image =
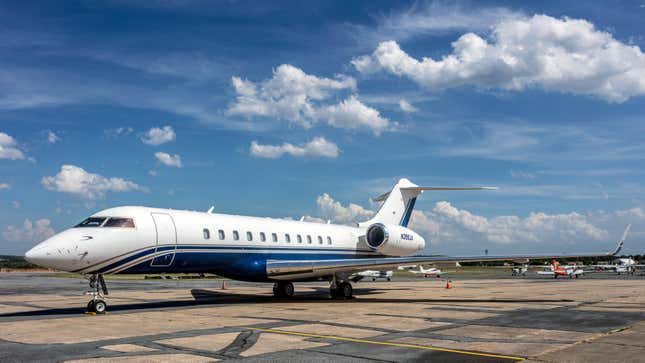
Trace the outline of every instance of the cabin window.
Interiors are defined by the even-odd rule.
[[[100,227],[107,218],[105,217],[89,217],[75,226],[76,227]]]
[[[110,217],[106,223],[102,226],[105,227],[109,227],[128,228],[135,228],[135,226],[132,218],[131,218]]]
[[[297,237],[297,241],[298,243],[302,243],[302,239],[301,235],[298,234]]]
[[[246,233],[247,241],[252,241],[253,239],[253,237],[252,232],[248,231]]]
[[[224,240],[225,238],[225,233],[224,231],[220,229],[218,232],[218,235],[220,240]]]
[[[260,232],[260,239],[262,242],[266,241],[266,236],[264,232]]]
[[[285,234],[285,239],[286,243],[290,243],[291,241],[290,236],[289,234]]]
[[[331,237],[327,236],[327,244],[330,245],[332,244],[332,240]]]
[[[233,233],[233,239],[237,241],[238,239],[239,241],[239,235],[238,231],[234,230]]]
[[[272,233],[272,240],[273,242],[277,242],[278,241],[277,236],[277,234],[276,233]]]
[[[308,244],[312,244],[312,239],[310,235],[307,235],[307,242]]]
[[[210,239],[210,233],[209,229],[205,228],[203,230],[203,238],[206,239]]]
[[[319,244],[323,244],[323,240],[321,236],[318,236],[317,239]]]

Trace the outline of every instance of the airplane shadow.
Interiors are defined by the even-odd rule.
[[[329,290],[324,288],[314,288],[314,291],[309,291],[297,293],[291,298],[277,298],[271,295],[257,295],[239,294],[232,291],[218,290],[192,289],[191,294],[194,300],[171,300],[109,305],[108,312],[114,312],[156,310],[189,307],[196,307],[210,305],[258,304],[291,302],[306,303],[350,303],[354,302],[367,303],[558,303],[575,301],[568,299],[445,299],[381,298],[357,299],[353,298],[345,300],[341,299],[333,300],[329,295]],[[74,315],[84,314],[87,310],[81,306],[65,308],[56,308],[0,314],[0,318],[23,317],[40,317]],[[354,288],[354,294],[358,296],[377,295],[384,291],[401,290],[410,290],[406,288],[392,289]]]

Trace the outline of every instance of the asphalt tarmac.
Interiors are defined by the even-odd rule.
[[[585,362],[592,361],[641,362],[645,359],[645,277],[596,274],[580,279],[552,279],[533,276],[514,278],[496,272],[490,275],[471,277],[452,276],[452,289],[445,289],[446,280],[433,278],[396,278],[392,281],[362,282],[354,284],[355,298],[347,300],[331,300],[326,283],[296,283],[296,295],[289,299],[277,299],[271,296],[271,285],[229,282],[223,290],[219,280],[163,280],[107,281],[110,290],[108,315],[85,315],[87,280],[57,277],[41,273],[0,273],[0,362],[30,361],[118,362],[309,361],[371,362],[375,361],[492,362],[532,361],[549,362]]]

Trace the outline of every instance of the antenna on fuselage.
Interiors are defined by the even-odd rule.
[[[207,214],[212,214],[213,210],[214,210],[214,206],[212,206],[208,209]]]

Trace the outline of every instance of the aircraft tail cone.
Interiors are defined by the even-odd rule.
[[[449,289],[453,288],[452,287],[451,282],[451,280],[447,280],[446,287],[444,288]]]

